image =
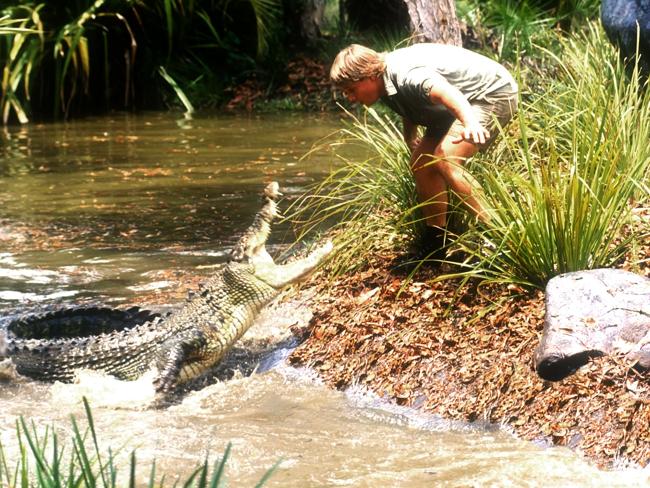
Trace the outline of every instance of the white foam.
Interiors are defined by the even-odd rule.
[[[0,300],[28,302],[29,301],[36,302],[40,302],[59,298],[70,297],[78,294],[79,292],[75,290],[61,291],[48,294],[39,294],[28,292],[22,292],[11,290],[4,291],[0,291]]]
[[[54,271],[34,269],[24,269],[0,268],[0,278],[6,278],[14,280],[27,281],[25,282],[40,284],[48,284],[54,281],[54,279],[59,277],[59,273]]]
[[[76,375],[74,383],[66,384],[58,382],[53,384],[51,391],[53,401],[62,406],[72,407],[81,402],[85,396],[93,407],[100,407],[116,409],[141,409],[149,407],[155,399],[155,393],[153,382],[156,373],[153,369],[134,381],[123,381],[104,373],[92,370],[79,370]]]

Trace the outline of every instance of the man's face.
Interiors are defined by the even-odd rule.
[[[342,90],[343,95],[352,103],[361,103],[367,106],[374,104],[382,95],[383,87],[380,78],[363,78],[363,79],[346,84]]]

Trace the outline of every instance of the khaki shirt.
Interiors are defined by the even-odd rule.
[[[386,68],[383,78],[387,93],[382,99],[391,109],[415,123],[429,127],[435,127],[451,123],[455,118],[443,105],[432,103],[429,97],[430,89],[443,79],[463,93],[470,103],[474,101],[484,101],[490,103],[509,98],[517,91],[517,85],[510,73],[500,64],[482,55],[460,47],[442,44],[423,43],[396,50],[385,55]]]

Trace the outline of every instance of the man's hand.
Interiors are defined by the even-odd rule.
[[[450,84],[441,76],[435,76],[435,82],[429,91],[429,98],[433,104],[442,104],[450,111],[464,124],[463,134],[452,140],[453,143],[457,144],[463,141],[467,141],[477,144],[484,144],[490,136],[489,132],[478,120],[471,105],[462,93],[456,88]]]
[[[484,144],[489,139],[490,135],[489,131],[485,128],[478,122],[473,122],[469,124],[466,124],[461,135],[454,139],[451,143],[457,144],[461,142],[466,141],[472,142],[475,144]]]
[[[420,137],[416,137],[410,140],[406,141],[405,141],[407,146],[411,152],[412,153],[418,146],[421,142],[421,138]]]

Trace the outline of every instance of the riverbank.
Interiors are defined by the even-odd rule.
[[[523,293],[515,288],[467,286],[458,292],[457,283],[432,281],[442,272],[440,268],[424,267],[405,286],[407,274],[393,265],[398,256],[377,254],[363,270],[330,282],[322,271],[312,277],[301,292],[313,314],[311,321],[284,321],[301,342],[288,359],[291,365],[311,367],[329,387],[343,390],[353,385],[360,385],[389,400],[449,419],[500,425],[520,438],[548,446],[568,446],[602,469],[615,469],[633,465],[647,466],[650,460],[650,373],[634,373],[615,357],[599,357],[562,382],[548,382],[540,379],[533,370],[533,352],[539,341],[544,321],[544,296],[542,292]],[[211,273],[209,267],[202,272],[192,269],[175,271],[156,277],[175,286],[139,293],[137,303],[153,306],[179,302]],[[71,234],[44,233],[41,229],[14,225],[5,227],[4,244],[15,252],[42,245],[50,250],[66,246]],[[212,377],[222,380],[231,377],[234,369],[252,372],[258,362],[274,345],[249,338],[235,347],[228,363],[221,366]],[[635,272],[650,276],[650,247],[650,243],[635,249],[634,259],[642,262]],[[285,294],[283,303],[296,299],[292,294]],[[632,255],[623,267],[631,270]],[[215,380],[207,377],[205,385]]]
[[[322,60],[304,55],[297,55],[286,63],[286,81],[270,87],[267,80],[259,79],[254,73],[244,81],[225,90],[228,100],[225,105],[226,111],[265,112],[289,111],[302,110],[312,112],[321,112],[332,111],[336,109],[336,100],[332,93],[329,78],[329,72],[326,63]]]
[[[316,290],[311,305],[314,316],[308,329],[301,331],[304,340],[288,359],[292,365],[312,367],[329,386],[340,389],[360,384],[387,399],[450,419],[499,424],[519,437],[546,445],[568,446],[601,468],[616,469],[632,465],[647,466],[650,461],[650,374],[631,371],[619,357],[599,357],[562,382],[547,382],[538,377],[533,368],[533,352],[539,342],[544,320],[544,297],[542,292],[525,293],[504,287],[485,287],[467,286],[459,291],[455,282],[433,282],[441,269],[423,268],[403,290],[405,273],[390,265],[396,256],[374,256],[364,270],[328,283],[323,275],[314,276],[309,285]],[[633,271],[650,276],[650,244],[635,250],[636,258],[645,256],[646,260]]]

